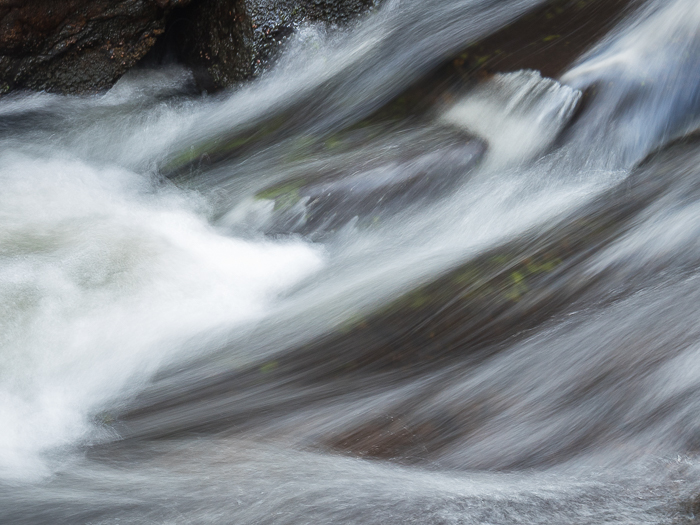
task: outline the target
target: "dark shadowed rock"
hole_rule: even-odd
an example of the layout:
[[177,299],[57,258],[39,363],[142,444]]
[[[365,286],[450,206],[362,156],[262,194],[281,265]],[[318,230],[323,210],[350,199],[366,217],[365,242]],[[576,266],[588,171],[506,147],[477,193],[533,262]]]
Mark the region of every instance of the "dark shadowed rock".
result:
[[253,76],[263,70],[274,57],[279,47],[302,22],[321,22],[333,25],[345,25],[373,7],[377,0],[199,0],[174,17],[167,37],[179,58],[193,69],[201,87],[210,90],[229,86]]
[[23,88],[76,94],[96,91],[107,88],[145,55],[164,31],[166,26],[166,18],[173,9],[188,4],[189,0],[0,0],[0,91],[6,92],[12,89]]

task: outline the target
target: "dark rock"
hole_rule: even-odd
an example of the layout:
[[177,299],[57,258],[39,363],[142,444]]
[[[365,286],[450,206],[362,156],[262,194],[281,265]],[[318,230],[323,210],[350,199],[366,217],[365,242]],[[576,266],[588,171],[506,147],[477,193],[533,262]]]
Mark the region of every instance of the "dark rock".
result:
[[[459,99],[469,90],[498,73],[529,69],[540,71],[546,76],[556,77],[604,35],[631,9],[638,4],[632,0],[549,0],[545,4],[466,48],[428,71],[393,99],[371,114],[350,125],[355,128],[385,127],[411,120],[432,119],[435,108]],[[271,26],[256,27],[256,37],[250,21],[249,30],[235,32],[243,41],[239,50],[229,55],[211,51],[215,40],[221,43],[234,38],[234,32],[227,37],[203,37],[202,45],[195,42],[207,26],[206,17],[201,18],[201,25],[194,27],[197,13],[219,6],[219,21],[232,16],[220,7],[226,2],[240,7],[234,16],[247,17],[248,9],[244,4],[254,4],[254,0],[205,0],[182,11],[189,15],[175,20],[181,28],[191,27],[191,35],[166,35],[173,39],[181,38],[177,47],[199,51],[182,59],[200,73],[198,77],[201,89],[211,89],[234,82],[237,77],[255,74],[258,59],[253,51],[243,53],[242,49],[255,50],[253,40],[266,32]],[[215,164],[246,154],[250,150],[280,141],[292,135],[294,126],[308,110],[309,98],[295,106],[227,135],[202,141],[175,153],[162,168],[164,175],[173,178],[192,175],[199,172],[204,161]],[[353,6],[345,17],[328,18],[341,22],[351,20],[350,14],[360,12],[360,5],[375,5],[371,0],[338,0],[338,5]],[[585,93],[577,111],[581,110],[589,96]],[[274,0],[256,0],[258,7]],[[311,0],[305,0],[298,5],[317,4]],[[316,18],[326,11],[310,11]],[[295,23],[273,26],[293,28]],[[208,64],[197,61],[201,55]],[[325,6],[329,0],[317,5]],[[217,19],[212,11],[209,16]]]
[[692,520],[691,523],[697,523],[697,521],[700,516],[700,495],[696,495],[694,498],[687,500],[682,503],[682,510],[684,514],[686,514],[689,519]]
[[174,8],[183,6],[191,0],[44,0],[0,0],[0,91],[5,92],[19,88],[76,94],[94,92],[110,87],[114,82],[145,55],[164,31],[167,17]]
[[345,25],[373,7],[377,0],[199,0],[174,17],[167,36],[178,58],[193,68],[198,82],[203,89],[211,90],[230,86],[254,76],[265,68],[274,58],[278,49],[302,22],[322,22],[333,25]]
[[192,69],[199,87],[203,90],[211,91],[249,77],[252,73],[253,49],[253,32],[252,23],[248,16],[245,0],[203,0],[175,14],[170,24],[166,36],[168,50],[173,52],[178,60],[184,62]]

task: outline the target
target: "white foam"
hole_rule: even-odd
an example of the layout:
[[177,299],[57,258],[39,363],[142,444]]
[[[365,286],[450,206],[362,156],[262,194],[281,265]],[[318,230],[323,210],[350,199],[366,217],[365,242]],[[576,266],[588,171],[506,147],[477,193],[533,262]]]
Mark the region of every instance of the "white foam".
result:
[[581,92],[542,76],[537,71],[525,70],[512,73],[495,75],[492,79],[480,85],[441,116],[443,121],[464,129],[486,140],[489,146],[488,160],[491,164],[510,165],[532,160],[549,147],[573,115],[581,98]]
[[170,360],[203,347],[211,330],[236,327],[264,316],[276,296],[323,265],[323,254],[299,240],[282,243],[245,241],[220,235],[197,213],[198,199],[171,191],[155,190],[150,180],[121,168],[100,168],[67,158],[32,159],[14,154],[0,155],[0,309],[0,449],[0,476],[34,476],[43,473],[42,453],[58,445],[74,442],[89,431],[88,417],[109,401],[145,380],[164,358]]

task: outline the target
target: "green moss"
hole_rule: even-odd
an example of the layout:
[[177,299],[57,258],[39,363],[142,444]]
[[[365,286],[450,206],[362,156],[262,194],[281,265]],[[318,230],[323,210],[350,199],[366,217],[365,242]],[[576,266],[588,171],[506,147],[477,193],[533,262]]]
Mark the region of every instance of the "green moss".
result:
[[332,135],[325,141],[325,145],[326,149],[331,150],[336,149],[343,144],[343,140],[337,135]]
[[211,163],[227,158],[252,145],[273,140],[283,128],[289,119],[289,115],[283,114],[275,117],[253,129],[242,130],[232,134],[227,138],[216,138],[212,140],[206,140],[192,146],[188,149],[177,154],[170,159],[161,170],[167,174],[175,173],[191,166],[204,156],[209,156]]
[[530,290],[525,283],[518,283],[508,288],[504,293],[504,297],[508,300],[513,302],[517,302],[521,300],[524,295]]
[[513,258],[505,254],[500,254],[491,257],[490,262],[497,265],[502,265],[507,263]]
[[426,305],[430,301],[429,297],[420,290],[411,295],[409,299],[409,303],[411,308],[415,309],[420,308]]
[[344,321],[341,325],[339,329],[340,332],[346,334],[351,332],[356,329],[365,325],[366,321],[365,317],[359,314],[355,314],[350,317]]
[[273,371],[278,368],[279,365],[277,361],[271,361],[260,366],[259,371],[262,373],[268,373]]
[[287,183],[280,186],[273,186],[267,189],[258,192],[255,196],[256,199],[275,199],[283,194],[288,193],[293,191],[297,191],[300,185],[296,183]]
[[[516,244],[502,246],[503,253],[494,253],[486,254],[459,267],[438,280],[415,289],[374,314],[373,319],[386,319],[392,317],[407,319],[412,316],[431,317],[428,313],[441,304],[449,304],[451,310],[463,310],[476,317],[484,317],[489,312],[497,312],[521,300],[527,295],[538,291],[542,278],[562,264],[562,258],[558,255],[569,249],[564,246],[557,247],[559,252],[543,249],[526,258]],[[465,318],[469,318],[469,314],[465,312]],[[349,329],[345,325],[344,334]]]
[[275,199],[274,211],[284,210],[288,209],[292,207],[301,200],[301,196],[298,189],[295,189],[291,191],[280,196]]
[[94,419],[99,424],[107,426],[114,424],[116,422],[116,418],[109,412],[105,411],[97,414]]
[[479,277],[479,273],[477,269],[471,266],[468,266],[461,270],[460,270],[454,278],[454,282],[459,285],[463,285],[475,282]]
[[275,200],[274,211],[287,209],[293,206],[301,200],[301,196],[300,189],[307,183],[306,179],[299,179],[294,181],[288,181],[281,185],[270,187],[259,192],[253,197],[257,200]]

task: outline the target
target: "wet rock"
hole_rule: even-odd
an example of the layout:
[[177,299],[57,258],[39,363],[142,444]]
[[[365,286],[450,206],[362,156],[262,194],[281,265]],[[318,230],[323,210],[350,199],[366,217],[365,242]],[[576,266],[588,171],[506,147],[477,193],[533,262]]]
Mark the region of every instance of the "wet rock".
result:
[[4,0],[0,4],[0,92],[6,92],[19,88],[76,94],[94,92],[110,87],[118,78],[145,56],[165,29],[167,16],[176,8],[187,4],[191,0],[65,0],[58,2],[54,0]]
[[[333,333],[328,334],[278,360],[280,370],[303,366],[307,381],[316,365],[321,378],[402,371],[410,375],[432,367],[454,362],[474,363],[497,351],[504,343],[549,319],[577,301],[584,303],[587,292],[597,286],[597,279],[585,271],[587,259],[623,235],[642,211],[663,191],[667,183],[654,179],[652,170],[642,166],[627,180],[585,208],[574,212],[546,230],[521,236],[465,262],[431,282],[416,288],[367,316],[350,319]],[[664,155],[671,159],[674,151],[670,150]]]
[[361,225],[375,222],[412,204],[428,201],[444,195],[456,186],[482,158],[486,150],[486,143],[465,135],[461,137],[453,136],[437,149],[426,151],[404,149],[390,157],[387,153],[364,162],[361,166],[354,165],[346,170],[327,173],[307,174],[304,178],[288,180],[259,192],[256,199],[274,201],[273,220],[267,231],[271,233],[282,233],[321,234],[333,232],[356,219]]
[[638,3],[631,0],[550,0],[545,4],[483,39],[473,43],[444,62],[435,65],[434,69],[371,117],[371,121],[401,118],[431,110],[435,104],[451,100],[497,73],[504,73],[522,70],[537,70],[544,76],[556,79],[582,55],[596,43]]
[[545,6],[523,17],[479,42],[473,44],[452,62],[452,66],[462,71],[484,70],[488,72],[503,72],[530,69],[539,70],[544,76],[556,78],[562,73],[580,56],[599,40],[620,21],[632,4],[631,0],[550,0]]
[[[180,395],[159,397],[158,390],[119,416],[123,436],[138,437],[154,430],[148,425],[154,413],[161,413],[158,434],[259,431],[272,420],[279,421],[291,413],[290,428],[298,426],[300,412],[337,396],[343,396],[389,385],[413,384],[414,378],[445,372],[460,375],[554,317],[589,306],[585,297],[600,298],[599,281],[586,272],[591,256],[626,232],[661,189],[657,180],[629,187],[627,181],[585,209],[576,211],[552,227],[507,242],[460,265],[445,274],[401,296],[373,312],[351,318],[331,332],[302,345],[240,369],[213,376]],[[313,434],[307,443],[362,457],[417,462],[435,458],[440,451],[463,439],[508,408],[510,401],[494,391],[468,399],[456,398],[438,411],[427,400],[441,391],[440,381],[417,387],[411,396],[390,409],[359,414],[356,420],[325,428],[322,435]],[[188,410],[196,414],[206,401],[220,408],[213,417],[184,417]]]
[[[510,240],[464,263],[369,313],[351,318],[328,334],[237,369],[204,366],[195,381],[188,383],[175,371],[119,415],[117,428],[126,439],[226,432],[277,437],[286,432],[305,446],[329,449],[366,458],[388,459],[411,463],[439,460],[442,453],[475,435],[487,424],[513,407],[514,397],[506,395],[495,385],[467,395],[442,395],[453,379],[460,379],[476,366],[555,319],[629,297],[650,284],[655,267],[633,287],[612,267],[598,274],[590,271],[597,254],[627,234],[663,193],[675,191],[674,177],[688,179],[687,163],[697,164],[695,156],[687,158],[688,151],[695,151],[700,136],[694,136],[651,154],[624,182],[550,226]],[[601,424],[557,448],[521,457],[504,468],[526,468],[568,460],[607,435],[611,427]],[[312,408],[322,408],[332,401],[354,399],[360,410],[340,417],[309,424]],[[401,386],[411,387],[397,398],[383,396],[384,388],[394,389]],[[685,512],[696,514],[692,500]],[[217,407],[207,415],[205,406]],[[596,388],[597,380],[583,388]],[[176,384],[180,395],[171,396]]]
[[0,94],[16,88],[75,94],[96,92],[108,88],[128,70],[142,60],[157,43],[164,49],[174,50],[178,58],[192,67],[202,89],[214,89],[232,85],[257,73],[271,60],[280,44],[303,21],[320,21],[332,24],[345,24],[375,4],[372,0],[67,0],[60,2],[52,0],[5,0],[0,3]]
[[345,25],[373,7],[377,0],[199,0],[177,15],[173,20],[167,37],[179,58],[193,69],[201,89],[213,90],[234,85],[259,73],[273,60],[277,51],[289,36],[304,22],[321,22],[332,25]]
[[[433,119],[436,107],[451,106],[476,86],[492,79],[494,74],[529,69],[542,72],[544,76],[556,77],[609,30],[624,14],[631,4],[631,0],[551,0],[544,5],[435,66],[410,87],[376,111],[350,124],[353,128],[387,127],[410,120]],[[249,20],[247,3],[242,0],[205,0],[184,10],[187,16],[178,17],[175,23],[180,29],[170,31],[167,37],[177,41],[176,48],[191,51],[182,57],[195,71],[201,88],[212,89],[252,75],[264,65],[266,52],[256,57],[256,39],[265,38],[275,41],[276,29],[287,28],[279,34],[291,32],[299,19],[317,20],[326,15],[327,20],[343,23],[376,4],[376,0],[343,0],[333,4],[347,8],[345,17],[318,8],[296,13],[297,18],[279,14],[279,23],[272,24]],[[173,178],[192,175],[199,171],[204,161],[214,163],[244,155],[254,145],[258,147],[278,141],[294,134],[293,128],[308,111],[309,99],[295,106],[236,131],[229,136],[219,136],[176,151],[162,168],[163,175]],[[211,35],[203,35],[212,18],[221,26]],[[317,4],[308,0],[297,5],[327,6],[330,0]],[[229,21],[233,19],[239,26],[234,32]],[[584,106],[577,104],[577,113]]]

